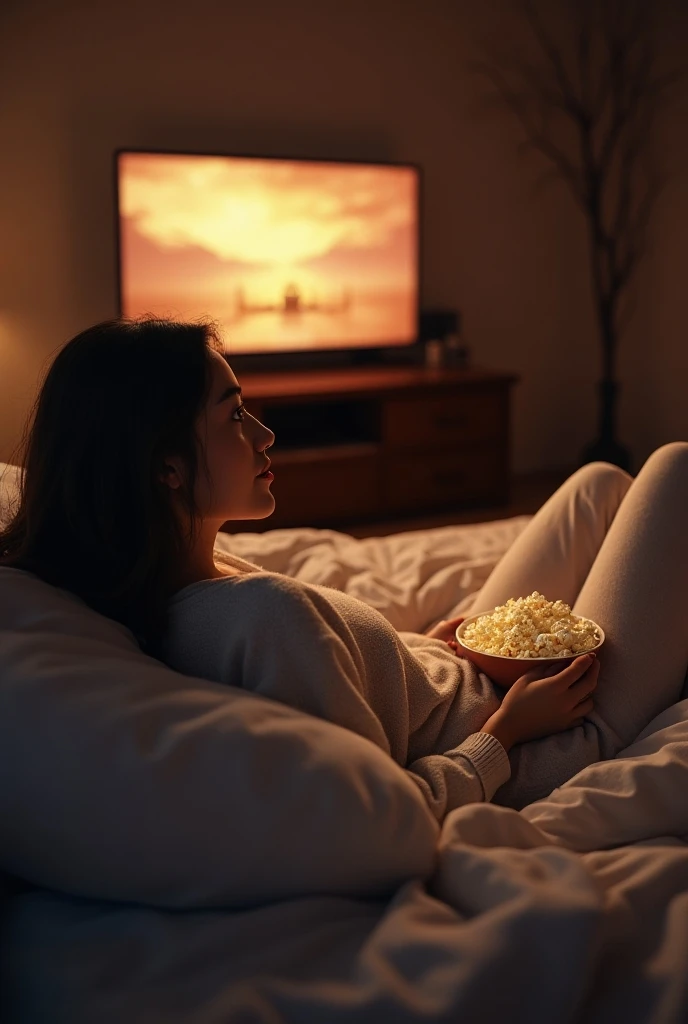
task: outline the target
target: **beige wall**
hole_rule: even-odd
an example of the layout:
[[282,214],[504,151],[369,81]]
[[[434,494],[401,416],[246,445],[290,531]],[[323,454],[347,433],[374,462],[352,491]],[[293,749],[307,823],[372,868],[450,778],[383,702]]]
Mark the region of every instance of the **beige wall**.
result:
[[[423,293],[425,305],[458,305],[464,312],[467,339],[479,364],[516,371],[523,378],[515,393],[513,461],[516,472],[573,464],[595,429],[595,387],[599,366],[587,275],[584,225],[562,185],[534,193],[542,165],[517,153],[519,128],[506,114],[484,111],[480,98],[485,86],[466,69],[477,40],[501,5],[454,0],[267,0],[250,4],[237,0],[107,0],[53,3],[36,0],[6,0],[0,16],[0,140],[0,461],[11,456],[41,373],[58,347],[80,328],[115,312],[112,150],[121,146],[419,161],[425,169],[425,254]],[[686,144],[677,130],[686,113],[685,99],[658,137],[677,177],[657,211],[652,252],[641,273],[637,317],[619,358],[623,387],[619,429],[639,465],[659,443],[688,436],[688,414],[683,396],[688,360],[683,328],[683,274],[686,263]],[[677,3],[671,33],[677,55],[686,36],[686,22]]]

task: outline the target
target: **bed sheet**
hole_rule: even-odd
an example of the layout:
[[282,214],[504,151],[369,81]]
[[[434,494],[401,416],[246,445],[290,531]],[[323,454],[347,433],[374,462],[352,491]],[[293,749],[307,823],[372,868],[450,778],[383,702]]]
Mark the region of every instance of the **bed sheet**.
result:
[[358,539],[343,532],[308,527],[272,530],[262,534],[219,532],[216,543],[217,550],[232,553],[260,565],[266,570],[284,573],[306,582],[335,587],[375,607],[399,630],[422,632],[441,618],[465,612],[499,560],[533,516],[524,515],[491,522],[406,531],[381,537]]

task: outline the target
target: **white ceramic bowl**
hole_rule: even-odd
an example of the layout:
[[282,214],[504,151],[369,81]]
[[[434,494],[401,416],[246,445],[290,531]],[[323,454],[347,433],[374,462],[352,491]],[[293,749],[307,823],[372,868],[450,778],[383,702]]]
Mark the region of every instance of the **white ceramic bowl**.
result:
[[[494,655],[472,649],[465,644],[462,638],[466,627],[482,616],[491,614],[496,608],[467,617],[456,630],[456,638],[459,649],[458,654],[472,662],[479,670],[483,672],[494,682],[506,688],[510,687],[521,676],[532,669],[556,665],[562,668],[581,655],[579,654],[550,658],[516,658]],[[592,622],[600,635],[600,641],[595,647],[583,653],[598,653],[605,640],[605,633],[598,624]],[[582,619],[582,616],[573,616],[574,619]]]

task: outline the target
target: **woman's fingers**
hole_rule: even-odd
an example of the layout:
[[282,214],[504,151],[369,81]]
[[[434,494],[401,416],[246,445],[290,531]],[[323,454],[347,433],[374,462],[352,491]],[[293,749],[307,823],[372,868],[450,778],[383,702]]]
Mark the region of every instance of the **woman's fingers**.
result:
[[583,677],[568,689],[573,702],[572,713],[577,716],[572,723],[571,727],[583,724],[584,720],[594,709],[594,691],[597,685],[599,670],[599,662],[596,658],[593,664]]
[[590,699],[576,706],[574,710],[578,717],[572,722],[572,726],[583,724],[585,716],[589,715],[594,710],[594,703],[592,699]]
[[594,691],[596,686],[596,682],[587,682],[569,690],[572,710],[579,712],[582,705],[588,702],[594,703]]
[[568,686],[572,685],[578,680],[592,667],[596,660],[593,656],[587,655],[583,655],[576,658],[559,672],[555,676]]
[[568,688],[571,696],[575,703],[577,703],[588,695],[593,693],[597,685],[599,673],[599,662],[594,662],[586,673]]
[[589,689],[594,689],[597,684],[597,678],[600,673],[600,664],[596,658],[587,670],[573,682],[569,686],[569,690],[585,689],[587,685]]
[[465,617],[460,616],[453,619],[445,620],[441,620],[433,629],[429,630],[423,635],[444,640],[448,642],[454,638],[457,627],[463,622]]
[[[578,717],[570,723],[569,728],[573,728],[585,724],[585,717]],[[589,709],[585,711],[585,715],[588,715],[592,710],[592,701]],[[576,709],[577,713],[578,712],[583,709]]]
[[565,686],[569,686],[588,670],[596,659],[586,655],[581,655],[561,669],[555,663],[543,667],[532,669],[525,675],[532,681],[545,679],[553,681],[559,681]]

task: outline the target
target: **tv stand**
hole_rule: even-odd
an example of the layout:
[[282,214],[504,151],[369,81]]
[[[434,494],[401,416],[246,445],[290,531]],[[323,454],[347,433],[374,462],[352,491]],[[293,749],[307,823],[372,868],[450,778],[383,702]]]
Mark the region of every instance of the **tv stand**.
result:
[[373,349],[353,349],[350,354],[351,366],[356,368],[363,366],[380,366],[381,358],[377,351]]
[[480,504],[499,504],[508,502],[510,441],[509,420],[510,387],[519,379],[513,374],[475,368],[458,369],[376,365],[331,369],[238,374],[248,409],[277,434],[271,454],[275,476],[271,489],[276,499],[276,511],[266,520],[231,521],[222,528],[234,532],[303,525],[336,526],[397,516],[464,508]]

